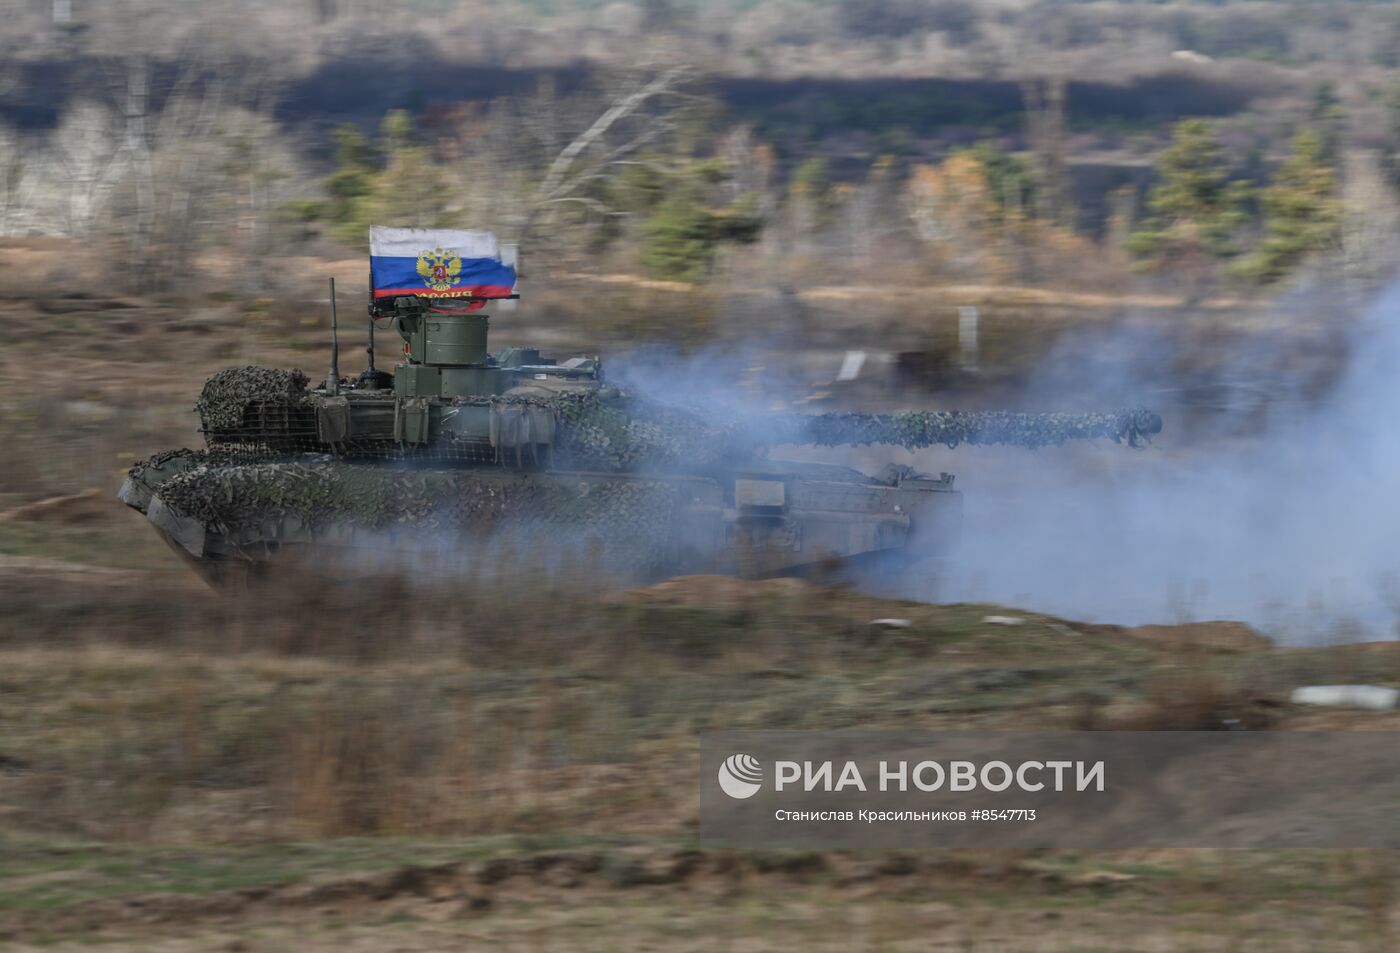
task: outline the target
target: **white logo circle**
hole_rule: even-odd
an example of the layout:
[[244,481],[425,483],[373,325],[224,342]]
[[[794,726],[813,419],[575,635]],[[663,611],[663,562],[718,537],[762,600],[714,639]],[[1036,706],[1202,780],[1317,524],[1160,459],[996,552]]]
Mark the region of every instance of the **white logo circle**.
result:
[[762,775],[761,764],[752,756],[740,753],[731,756],[722,763],[718,771],[718,782],[725,794],[736,799],[746,799],[757,793],[761,789]]

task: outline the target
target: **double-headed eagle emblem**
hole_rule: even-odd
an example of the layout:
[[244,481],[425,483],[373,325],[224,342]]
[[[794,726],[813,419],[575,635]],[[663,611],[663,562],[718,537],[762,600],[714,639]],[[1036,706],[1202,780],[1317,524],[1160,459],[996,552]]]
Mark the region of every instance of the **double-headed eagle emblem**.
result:
[[461,279],[460,275],[462,264],[460,257],[452,252],[439,247],[431,251],[425,250],[420,253],[417,264],[417,271],[428,288],[438,292],[450,291]]

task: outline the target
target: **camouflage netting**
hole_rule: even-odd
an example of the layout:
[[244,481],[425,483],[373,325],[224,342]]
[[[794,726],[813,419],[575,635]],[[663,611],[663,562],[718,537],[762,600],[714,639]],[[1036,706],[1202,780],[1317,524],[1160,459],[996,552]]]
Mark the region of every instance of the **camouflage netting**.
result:
[[[122,499],[147,512],[153,495],[176,517],[190,519],[228,544],[250,551],[264,545],[330,541],[373,542],[402,534],[415,547],[466,536],[564,551],[594,548],[600,565],[645,569],[665,564],[672,549],[681,491],[670,481],[572,473],[568,470],[614,473],[650,469],[683,472],[719,468],[744,459],[764,446],[787,443],[824,445],[894,444],[908,448],[997,444],[1040,447],[1072,440],[1104,438],[1136,445],[1160,429],[1160,419],[1143,409],[1112,414],[1043,414],[943,412],[790,414],[751,418],[715,417],[623,399],[607,400],[592,392],[546,397],[498,397],[488,402],[533,405],[555,415],[554,472],[536,473],[506,467],[408,468],[383,461],[354,463],[324,455],[292,455],[242,448],[165,452],[133,466]],[[198,407],[207,427],[241,428],[249,402],[288,404],[309,400],[304,374],[242,367],[211,378]],[[403,447],[397,452],[411,457],[422,451]]]
[[157,487],[176,473],[202,465],[208,460],[208,455],[202,451],[181,449],[161,452],[132,466],[117,496],[119,500],[146,513]]
[[348,532],[384,533],[386,539],[402,528],[427,543],[439,532],[454,539],[461,534],[501,538],[497,533],[507,529],[509,544],[544,542],[552,546],[603,544],[607,561],[642,567],[661,563],[671,539],[679,492],[668,482],[619,478],[593,480],[488,469],[402,469],[371,465],[337,464],[261,463],[201,466],[168,479],[157,491],[161,500],[180,515],[194,519],[233,544],[246,546],[269,542],[309,542]]
[[1004,445],[1037,448],[1073,440],[1108,439],[1138,447],[1162,428],[1159,417],[1140,408],[1111,414],[1043,414],[945,411],[886,414],[834,413],[815,415],[789,414],[743,419],[712,419],[704,415],[629,401],[614,406],[591,394],[572,394],[545,401],[523,398],[550,408],[559,422],[558,454],[562,464],[581,468],[624,471],[644,467],[704,467],[744,457],[767,445],[812,444],[823,446],[890,444],[914,450],[935,446]]
[[206,432],[233,431],[242,425],[246,406],[253,401],[273,403],[283,402],[289,407],[298,407],[306,402],[308,377],[299,370],[287,370],[254,366],[225,369],[208,379],[194,407]]
[[824,446],[879,444],[897,445],[912,450],[936,446],[952,448],[962,445],[1003,445],[1033,448],[1062,444],[1072,440],[1108,439],[1134,446],[1144,445],[1150,435],[1161,431],[1161,419],[1143,408],[1108,414],[1041,414],[1002,412],[911,412],[891,414],[832,413],[816,415],[770,418],[759,427],[772,433],[771,443],[814,444]]
[[198,465],[204,463],[209,459],[206,452],[181,448],[174,450],[160,452],[147,459],[134,464],[131,468],[128,475],[134,479],[141,479],[145,477],[148,471],[157,471],[164,467],[172,461],[187,458],[188,465]]
[[735,421],[717,422],[700,415],[626,399],[609,403],[590,393],[575,393],[544,400],[533,398],[498,398],[503,401],[520,401],[542,405],[554,413],[557,423],[556,459],[560,465],[582,469],[625,472],[643,468],[669,469],[710,466],[733,454]]
[[[513,396],[464,398],[458,404],[539,408],[554,416],[553,457],[556,467],[611,472],[703,469],[740,460],[767,446],[783,444],[847,445],[890,444],[913,450],[936,446],[1007,445],[1034,448],[1087,439],[1108,439],[1138,447],[1161,428],[1159,417],[1141,408],[1109,414],[1045,414],[945,411],[868,414],[859,413],[789,414],[752,417],[677,409],[624,396],[607,399],[595,392],[570,392],[547,397]],[[210,446],[239,451],[249,463],[290,452],[331,450],[320,438],[305,375],[298,371],[242,366],[210,377],[196,405]],[[354,457],[434,459],[486,463],[494,457],[471,441],[444,439],[427,446],[400,445],[387,438],[358,440],[354,437],[335,448]]]

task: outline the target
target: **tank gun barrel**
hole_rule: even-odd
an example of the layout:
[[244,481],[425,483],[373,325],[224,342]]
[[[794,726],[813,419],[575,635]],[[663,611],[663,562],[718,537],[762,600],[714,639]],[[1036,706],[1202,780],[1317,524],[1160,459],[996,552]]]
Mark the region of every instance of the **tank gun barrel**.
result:
[[1040,413],[944,411],[877,414],[836,412],[813,415],[782,415],[760,419],[752,429],[769,445],[788,443],[827,446],[881,444],[898,445],[910,450],[939,446],[953,448],[962,445],[1003,445],[1036,448],[1077,440],[1108,439],[1131,446],[1141,446],[1162,429],[1162,419],[1153,412],[1139,408],[1110,413]]

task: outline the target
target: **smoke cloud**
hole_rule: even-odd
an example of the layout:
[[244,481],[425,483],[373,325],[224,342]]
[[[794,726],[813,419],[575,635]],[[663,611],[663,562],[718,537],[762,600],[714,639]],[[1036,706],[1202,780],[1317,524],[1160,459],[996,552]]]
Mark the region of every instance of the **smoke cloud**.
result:
[[[1233,383],[1234,401],[1224,399],[1204,423],[1185,424],[1193,409],[1162,369],[1174,366],[1170,349],[1131,336],[1106,350],[1134,356],[1118,365],[1121,376],[1079,378],[1077,393],[1067,393],[1054,356],[1026,401],[1047,406],[1088,392],[1122,397],[1136,378],[1143,403],[1158,405],[1167,427],[1151,448],[1127,455],[1091,445],[1057,448],[1013,461],[1009,453],[969,451],[940,464],[959,471],[966,498],[965,538],[948,572],[930,591],[935,599],[1003,602],[1080,619],[1128,624],[1229,619],[1247,621],[1281,642],[1296,644],[1394,638],[1400,607],[1400,547],[1396,539],[1396,488],[1400,483],[1400,443],[1388,421],[1400,402],[1400,287],[1400,282],[1383,291],[1360,320],[1350,320],[1331,308],[1336,330],[1323,330],[1316,346],[1344,352],[1346,367],[1325,394],[1317,395],[1317,379],[1282,359],[1283,350],[1239,350],[1217,360],[1216,382]],[[1295,338],[1285,347],[1296,356],[1301,346]]]
[[[1395,638],[1400,610],[1400,557],[1395,490],[1400,484],[1400,442],[1387,421],[1400,402],[1400,288],[1400,282],[1380,294],[1361,319],[1349,317],[1327,296],[1291,302],[1306,318],[1275,311],[1246,333],[1165,327],[1160,318],[1106,334],[1090,332],[1065,338],[1009,410],[1086,411],[1145,405],[1163,414],[1165,429],[1146,450],[1129,450],[1104,442],[1068,444],[1036,451],[985,446],[909,453],[890,446],[829,451],[780,446],[771,456],[843,462],[872,473],[887,461],[909,463],[926,472],[953,471],[965,496],[964,530],[958,548],[913,582],[901,578],[899,594],[931,601],[996,602],[1088,621],[1133,625],[1221,619],[1245,620],[1285,644]],[[765,368],[761,349],[732,348],[687,359],[654,353],[618,362],[625,386],[648,399],[719,414],[757,416],[777,409],[776,394],[795,393],[783,367]],[[862,583],[889,592],[891,579],[869,575]]]

